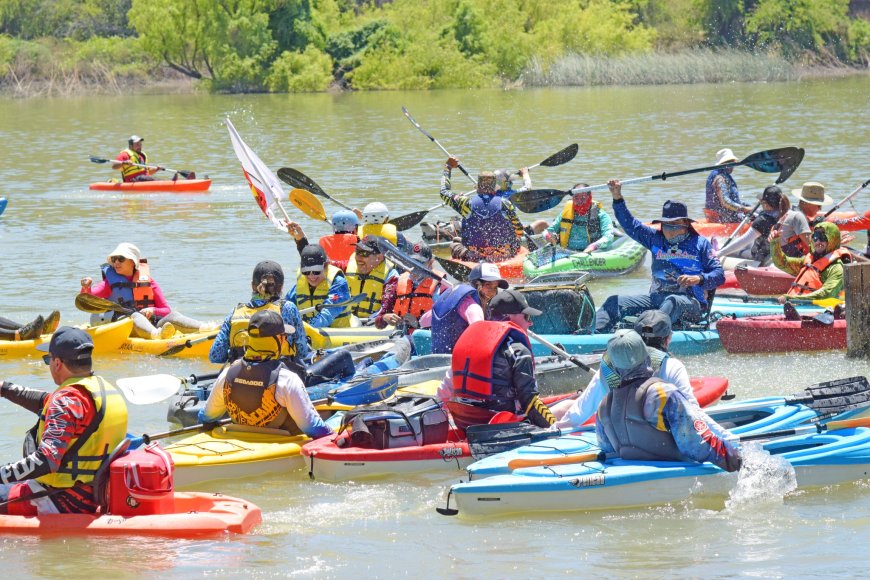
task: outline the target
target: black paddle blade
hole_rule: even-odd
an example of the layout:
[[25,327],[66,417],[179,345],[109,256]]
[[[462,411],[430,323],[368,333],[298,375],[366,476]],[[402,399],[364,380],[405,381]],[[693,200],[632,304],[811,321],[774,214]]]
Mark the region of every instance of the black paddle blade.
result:
[[428,210],[424,210],[415,212],[405,215],[390,219],[389,223],[394,225],[398,231],[405,231],[417,225],[424,219],[428,212]]
[[570,145],[561,151],[549,157],[540,163],[541,166],[548,167],[553,167],[562,165],[574,159],[578,153],[579,147],[577,143]]
[[570,195],[570,191],[565,191],[554,189],[539,189],[519,192],[511,196],[510,200],[517,208],[526,213],[536,213],[548,210],[557,206],[566,195]]
[[798,167],[802,161],[804,156],[804,149],[793,147],[782,148],[759,152],[749,156],[740,162],[739,165],[744,165],[752,168],[758,171],[768,173],[778,173],[780,174],[776,181],[777,184],[782,183],[787,180]]
[[91,162],[101,164],[107,163],[111,161],[110,159],[99,158],[92,156],[89,158]]
[[301,172],[292,168],[280,168],[277,173],[278,177],[284,182],[296,188],[304,189],[314,194],[328,199],[329,197],[313,180]]
[[434,142],[434,137],[430,134],[412,117],[408,111],[405,106],[402,106],[402,112],[411,123],[422,133],[428,138]]
[[461,282],[467,281],[469,275],[472,269],[461,263],[448,259],[436,257],[436,261],[442,266],[447,273],[457,280]]

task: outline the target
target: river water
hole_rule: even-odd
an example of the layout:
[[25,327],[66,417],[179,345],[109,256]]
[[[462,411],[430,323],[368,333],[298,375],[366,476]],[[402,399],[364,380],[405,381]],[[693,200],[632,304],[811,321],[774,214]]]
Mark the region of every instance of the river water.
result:
[[[273,228],[255,206],[230,145],[223,118],[230,117],[243,138],[274,169],[285,165],[304,171],[333,196],[355,206],[380,199],[395,216],[436,205],[440,172],[445,156],[402,117],[402,105],[471,171],[535,164],[574,141],[581,147],[576,160],[562,167],[533,170],[535,186],[565,188],[580,180],[595,183],[713,164],[718,148],[731,147],[738,157],[773,147],[804,146],[807,158],[785,186],[820,180],[838,200],[867,178],[870,77],[798,83],[496,91],[446,91],[324,95],[98,97],[0,101],[0,195],[10,199],[0,223],[0,315],[24,321],[61,309],[64,324],[86,321],[72,304],[81,276],[93,275],[117,243],[129,240],[141,248],[172,306],[197,318],[219,321],[248,295],[252,267],[263,258],[280,261],[291,279],[299,260],[290,237]],[[217,483],[200,488],[244,497],[263,507],[264,524],[250,536],[205,541],[0,537],[0,568],[21,577],[84,576],[102,568],[119,577],[247,574],[256,577],[450,576],[455,577],[633,576],[662,577],[854,575],[867,561],[861,547],[870,535],[870,484],[866,482],[789,494],[776,487],[722,501],[606,513],[566,514],[485,520],[440,517],[434,510],[460,473],[339,485],[310,482],[302,471],[255,481]],[[733,356],[722,352],[684,360],[691,374],[725,374],[738,398],[793,393],[817,381],[868,373],[870,365],[836,353]],[[143,136],[151,161],[208,175],[215,181],[210,194],[119,194],[88,191],[86,184],[113,176],[107,166],[89,163],[88,156],[114,157],[132,132]],[[655,218],[666,198],[686,201],[693,215],[701,217],[705,174],[624,188],[629,207],[641,218]],[[98,359],[97,372],[111,379],[166,372],[182,376],[211,369],[205,361],[158,360],[120,356]],[[34,417],[5,402],[0,405],[0,461],[18,459],[22,434]],[[53,388],[45,365],[35,360],[0,360],[0,377],[31,386]],[[648,265],[624,279],[595,281],[591,289],[598,304],[610,293],[644,291],[648,282]],[[130,408],[130,431],[152,433],[167,429],[164,405]],[[757,195],[772,177],[739,167],[734,174],[742,191]],[[287,205],[312,239],[328,231]],[[866,194],[856,201],[861,212],[869,205]]]

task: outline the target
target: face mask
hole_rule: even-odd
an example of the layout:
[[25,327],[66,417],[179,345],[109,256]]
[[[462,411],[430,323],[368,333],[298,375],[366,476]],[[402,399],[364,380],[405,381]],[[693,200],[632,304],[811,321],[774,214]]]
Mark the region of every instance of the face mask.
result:
[[691,233],[687,231],[688,232],[671,237],[668,241],[668,245],[677,245],[688,239]]

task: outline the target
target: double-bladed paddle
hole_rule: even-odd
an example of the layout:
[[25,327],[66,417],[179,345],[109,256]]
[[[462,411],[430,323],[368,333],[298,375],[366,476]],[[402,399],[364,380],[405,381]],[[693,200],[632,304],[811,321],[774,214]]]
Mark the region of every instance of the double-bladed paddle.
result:
[[117,303],[113,301],[85,293],[79,293],[75,299],[75,305],[78,309],[88,313],[95,313],[114,312],[127,315],[134,314],[134,310]]
[[277,172],[279,179],[295,188],[303,189],[333,202],[345,209],[351,210],[353,209],[332,197],[328,194],[311,178],[296,169],[286,168],[280,168]]
[[114,163],[122,163],[147,169],[155,169],[159,171],[169,171],[180,175],[186,179],[189,179],[194,172],[189,170],[177,170],[166,167],[135,163],[130,161],[120,161],[113,159],[107,159],[90,156],[90,161],[97,164]]
[[832,214],[840,208],[844,204],[851,201],[858,193],[869,185],[870,185],[870,179],[865,181],[849,194],[842,200],[838,202],[829,210],[825,213],[823,217],[826,218]]
[[[804,156],[803,148],[787,147],[757,152],[740,161],[673,172],[663,172],[659,174],[643,177],[621,180],[622,185],[626,185],[648,181],[660,180],[727,167],[743,165],[764,173],[779,173],[775,183],[782,183],[795,171],[800,164]],[[519,192],[512,197],[511,201],[521,210],[527,213],[536,213],[550,209],[558,205],[564,196],[587,191],[597,191],[609,189],[607,184],[602,184],[563,191],[557,190],[533,190],[525,192]]]

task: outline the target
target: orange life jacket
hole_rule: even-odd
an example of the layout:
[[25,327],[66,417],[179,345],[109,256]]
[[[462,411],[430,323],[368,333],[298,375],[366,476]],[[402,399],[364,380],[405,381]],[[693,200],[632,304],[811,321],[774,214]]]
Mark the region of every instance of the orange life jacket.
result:
[[355,252],[356,244],[359,240],[357,234],[353,233],[339,233],[337,234],[332,234],[321,237],[318,243],[325,251],[329,259],[334,262],[345,262],[349,260],[351,255]]
[[426,312],[432,309],[433,303],[433,296],[438,283],[435,279],[426,277],[415,289],[409,273],[405,272],[399,277],[396,289],[396,300],[393,309],[393,313],[401,317],[410,312],[414,317],[418,319]]
[[838,260],[845,262],[850,261],[850,256],[848,252],[845,248],[839,248],[814,261],[812,254],[807,254],[804,258],[804,264],[793,282],[787,294],[791,296],[798,296],[808,294],[820,289],[823,285],[820,274],[830,265],[834,262]]

